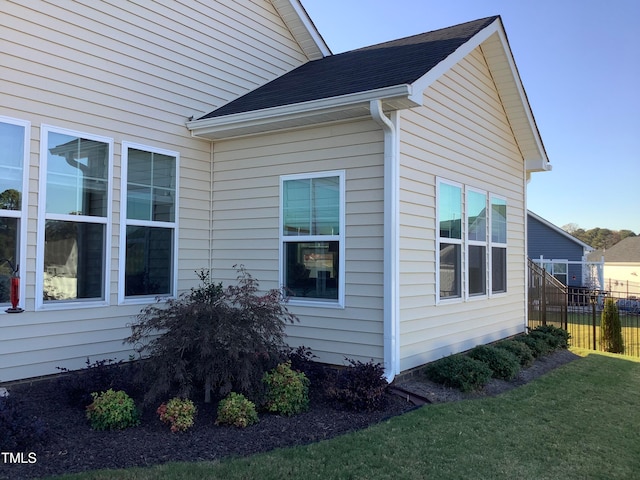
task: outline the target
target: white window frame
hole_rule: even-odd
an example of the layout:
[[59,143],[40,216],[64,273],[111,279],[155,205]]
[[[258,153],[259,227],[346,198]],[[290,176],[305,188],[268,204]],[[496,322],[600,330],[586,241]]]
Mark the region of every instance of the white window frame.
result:
[[[285,271],[284,264],[285,260],[284,249],[284,244],[290,242],[313,242],[317,241],[328,242],[335,241],[339,242],[339,257],[338,300],[326,300],[314,298],[289,297],[289,304],[293,305],[332,308],[344,308],[345,302],[345,212],[346,208],[345,191],[345,170],[335,170],[300,174],[286,175],[280,176],[279,206],[279,283],[284,289],[285,281]],[[329,177],[339,177],[340,198],[339,235],[315,235],[285,236],[283,231],[284,223],[284,182],[292,180],[301,180]]]
[[[489,253],[488,265],[489,275],[489,283],[488,287],[489,291],[489,297],[505,295],[508,293],[508,241],[508,203],[507,198],[499,195],[489,194],[489,201],[488,235],[489,245],[488,249]],[[493,219],[493,199],[503,201],[505,205],[506,214],[505,219],[505,242],[494,242],[492,237]],[[497,248],[501,248],[505,250],[505,287],[504,291],[494,292],[493,281],[493,247]]]
[[[466,281],[465,296],[465,300],[473,300],[486,298],[490,287],[489,276],[491,272],[490,258],[488,253],[489,247],[489,241],[488,241],[490,218],[487,207],[489,200],[489,195],[487,191],[468,186],[465,186],[463,210],[465,219],[464,226],[464,235],[465,245],[464,249],[465,255],[465,266],[464,273]],[[471,192],[485,196],[485,225],[484,240],[471,240],[469,237],[469,197]],[[470,294],[470,280],[469,276],[470,272],[470,246],[479,246],[484,247],[485,259],[484,257],[485,266],[484,273],[485,277],[484,286],[484,293]]]
[[[86,308],[108,306],[110,302],[111,254],[112,219],[113,175],[113,160],[114,142],[113,138],[101,136],[54,126],[42,124],[40,135],[40,159],[38,221],[36,256],[36,291],[35,304],[37,310],[52,310]],[[49,133],[56,133],[104,143],[108,145],[108,165],[107,212],[106,217],[98,217],[82,215],[52,214],[46,214],[48,158],[47,146]],[[44,276],[45,220],[56,220],[100,224],[105,226],[105,233],[103,259],[103,299],[77,299],[65,301],[63,300],[48,302],[43,301]]]
[[[466,278],[465,269],[465,264],[464,241],[466,233],[466,227],[464,201],[464,185],[460,183],[437,177],[436,182],[436,252],[435,250],[436,266],[435,270],[436,278],[436,304],[458,303],[465,299],[465,284]],[[440,185],[445,184],[460,189],[461,200],[461,239],[449,238],[440,238]],[[453,297],[440,297],[440,251],[441,243],[460,245],[460,295]]]
[[[119,265],[118,304],[147,304],[152,300],[158,297],[167,298],[172,298],[177,295],[178,281],[178,250],[179,228],[179,188],[180,156],[178,152],[131,142],[123,141],[121,147],[121,183],[120,212]],[[127,218],[128,153],[129,149],[134,149],[174,157],[176,161],[175,195],[175,213],[173,222],[140,220]],[[130,297],[125,296],[126,238],[126,228],[131,225],[135,226],[167,228],[173,230],[173,257],[172,266],[171,293],[164,295],[153,294]]]
[[[22,181],[21,204],[19,210],[1,210],[0,216],[4,218],[17,218],[19,223],[18,230],[19,233],[17,241],[18,258],[16,259],[18,264],[13,266],[19,268],[19,274],[22,278],[19,291],[19,307],[25,309],[26,275],[25,268],[27,264],[26,259],[27,219],[28,201],[29,193],[28,189],[29,181],[29,169],[31,126],[31,122],[6,116],[0,116],[0,122],[24,127],[23,146]],[[0,309],[0,315],[5,314],[5,306],[11,303],[3,303]]]

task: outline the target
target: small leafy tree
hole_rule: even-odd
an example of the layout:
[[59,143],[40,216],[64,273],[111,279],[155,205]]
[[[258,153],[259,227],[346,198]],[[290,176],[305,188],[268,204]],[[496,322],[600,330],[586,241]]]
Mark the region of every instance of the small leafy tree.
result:
[[279,363],[283,350],[286,323],[293,323],[297,318],[287,310],[279,290],[274,289],[264,294],[259,294],[259,284],[241,265],[238,269],[237,284],[225,287],[212,282],[208,271],[197,272],[202,285],[174,299],[168,299],[162,304],[149,305],[143,309],[132,326],[132,335],[124,341],[138,346],[142,354],[149,357],[145,360],[144,379],[148,387],[145,402],[153,402],[162,395],[170,394],[188,398],[195,386],[204,388],[205,402],[211,402],[210,393],[215,388],[222,397],[233,390],[250,394],[261,391],[263,373]]
[[600,346],[603,351],[614,353],[624,353],[624,348],[621,325],[618,308],[613,298],[606,298],[605,301],[601,317],[600,334]]

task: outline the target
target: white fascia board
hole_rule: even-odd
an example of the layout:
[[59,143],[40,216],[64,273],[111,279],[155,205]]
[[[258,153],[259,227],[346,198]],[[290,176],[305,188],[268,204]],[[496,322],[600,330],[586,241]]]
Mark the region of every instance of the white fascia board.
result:
[[371,100],[381,100],[385,103],[390,100],[401,100],[405,102],[411,96],[412,86],[407,84],[400,85],[351,94],[286,105],[222,116],[191,121],[186,123],[187,128],[191,131],[192,136],[213,139],[226,138],[225,132],[237,132],[243,130],[264,132],[279,129],[279,124],[290,124],[292,120],[298,120],[302,125],[304,119],[329,113],[352,109],[360,105],[368,107]]
[[303,49],[310,60],[322,58],[331,55],[331,51],[321,35],[304,7],[299,0],[270,0],[298,43]]

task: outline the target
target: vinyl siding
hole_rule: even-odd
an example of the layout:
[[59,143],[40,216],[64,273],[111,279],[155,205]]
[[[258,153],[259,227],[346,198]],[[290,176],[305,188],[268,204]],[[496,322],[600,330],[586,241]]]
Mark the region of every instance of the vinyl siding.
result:
[[[477,48],[425,91],[423,107],[415,108],[401,113],[400,172],[400,333],[400,370],[404,371],[452,353],[523,331],[525,310],[524,165],[481,50]],[[508,273],[508,294],[436,304],[436,257],[437,253],[436,208],[436,180],[437,176],[507,198]]]
[[[127,358],[131,350],[122,341],[130,332],[128,325],[143,305],[118,305],[120,209],[121,147],[123,140],[180,153],[178,291],[184,291],[198,282],[193,271],[210,265],[211,143],[193,138],[184,124],[190,116],[200,116],[308,60],[269,1],[116,1],[83,1],[69,2],[3,2],[0,27],[0,115],[31,121],[27,237],[22,245],[26,250],[26,264],[21,265],[21,278],[25,284],[24,313],[14,315],[0,314],[0,382],[55,373],[56,367],[83,368],[86,358]],[[37,219],[39,199],[40,132],[42,123],[113,139],[112,213],[107,230],[111,244],[106,260],[110,275],[107,307],[87,308],[78,303],[68,308],[35,312]]]
[[284,175],[341,170],[345,171],[346,194],[345,217],[346,229],[345,308],[317,308],[289,305],[289,309],[299,317],[300,322],[286,328],[290,345],[303,345],[313,350],[319,361],[342,365],[345,357],[382,361],[382,326],[383,170],[383,133],[373,121],[359,121],[351,123],[328,125],[283,133],[219,142],[214,146],[214,169],[213,266],[217,278],[232,282],[236,275],[233,265],[242,264],[257,279],[263,289],[278,288],[280,203],[279,194],[280,175]]

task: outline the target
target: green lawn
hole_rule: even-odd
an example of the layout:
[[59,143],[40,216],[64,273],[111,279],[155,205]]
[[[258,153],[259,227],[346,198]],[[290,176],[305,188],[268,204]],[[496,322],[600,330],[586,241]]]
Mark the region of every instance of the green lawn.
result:
[[640,471],[640,359],[576,350],[583,358],[562,367],[529,384],[494,398],[427,406],[365,430],[308,446],[279,450],[270,453],[216,463],[171,464],[150,468],[97,472],[61,477],[67,479],[306,479],[630,479],[637,478]]

